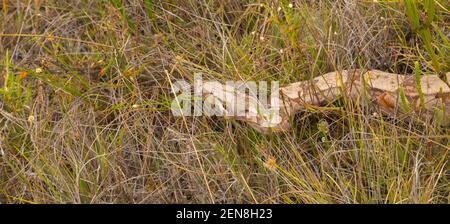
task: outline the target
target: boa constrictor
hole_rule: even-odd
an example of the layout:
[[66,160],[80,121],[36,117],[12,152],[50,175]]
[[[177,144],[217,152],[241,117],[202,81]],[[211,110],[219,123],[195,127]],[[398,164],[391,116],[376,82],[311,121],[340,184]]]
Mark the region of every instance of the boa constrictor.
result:
[[[369,108],[377,110],[384,114],[394,117],[399,114],[405,114],[410,116],[427,120],[435,120],[446,126],[450,124],[450,87],[436,75],[421,76],[418,80],[414,75],[409,76],[384,72],[377,70],[363,70],[357,69],[331,72],[310,80],[292,83],[279,89],[280,108],[276,121],[270,126],[271,119],[258,113],[249,113],[257,111],[257,104],[249,104],[250,108],[246,108],[247,113],[243,116],[225,115],[226,118],[240,120],[246,122],[261,133],[276,132],[282,132],[290,129],[291,123],[289,118],[298,112],[310,108],[318,108],[343,97],[354,102],[366,102]],[[232,105],[237,102],[229,102],[243,97],[249,101],[256,100],[248,94],[237,89],[231,90],[222,84],[216,82],[212,84],[205,83],[202,87],[202,95],[207,96],[213,96],[224,105]],[[224,91],[236,97],[228,97],[220,91]],[[450,72],[446,73],[447,80],[450,80]],[[223,105],[222,110],[226,113],[226,109]]]

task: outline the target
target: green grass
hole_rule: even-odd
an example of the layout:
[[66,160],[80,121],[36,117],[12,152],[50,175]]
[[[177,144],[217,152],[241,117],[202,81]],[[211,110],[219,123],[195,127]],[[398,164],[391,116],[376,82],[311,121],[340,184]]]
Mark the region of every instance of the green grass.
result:
[[[421,75],[437,74],[442,75],[449,70],[449,4],[445,1],[339,1],[213,1],[166,1],[76,0],[71,2],[48,0],[44,1],[7,1],[0,16],[0,186],[0,203],[367,203],[450,203],[449,130],[433,121],[412,120],[405,117],[388,118],[368,109],[364,102],[350,102],[345,98],[319,110],[311,108],[292,118],[293,130],[284,134],[263,136],[243,123],[219,118],[197,117],[175,117],[169,112],[172,99],[171,83],[178,79],[193,81],[194,73],[202,73],[204,79],[223,81],[232,80],[278,80],[283,84],[312,78],[330,71],[355,68],[378,69],[394,73],[415,75],[419,87]],[[403,94],[401,103],[406,111],[411,106]]]

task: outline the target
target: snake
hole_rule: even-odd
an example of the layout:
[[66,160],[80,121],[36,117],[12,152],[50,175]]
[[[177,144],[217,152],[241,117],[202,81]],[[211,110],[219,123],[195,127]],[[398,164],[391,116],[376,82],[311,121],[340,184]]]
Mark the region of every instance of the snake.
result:
[[[288,132],[292,127],[292,117],[301,111],[307,111],[313,109],[319,109],[333,103],[339,99],[365,105],[372,110],[378,111],[382,114],[393,117],[400,115],[408,115],[405,117],[416,118],[425,121],[435,121],[444,126],[448,126],[450,122],[450,86],[437,75],[404,75],[386,72],[378,70],[352,69],[329,72],[308,80],[291,83],[280,88],[277,96],[280,100],[279,111],[276,116],[268,116],[258,112],[258,100],[250,94],[217,82],[204,83],[201,88],[203,96],[213,98],[222,105],[218,108],[223,111],[225,119],[233,119],[245,122],[262,134]],[[230,108],[226,108],[226,105],[236,105],[238,99],[245,99],[248,105],[244,112],[239,115],[228,113]],[[446,72],[445,77],[450,81],[450,72]]]

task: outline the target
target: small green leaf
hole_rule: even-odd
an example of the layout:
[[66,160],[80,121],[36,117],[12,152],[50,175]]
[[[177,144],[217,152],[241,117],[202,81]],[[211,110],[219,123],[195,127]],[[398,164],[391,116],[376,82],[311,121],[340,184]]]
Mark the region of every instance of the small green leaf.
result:
[[399,88],[400,101],[402,110],[407,113],[410,113],[411,109],[409,105],[409,103],[407,99],[404,91],[402,87]]
[[416,60],[415,65],[415,71],[416,87],[419,95],[420,101],[420,108],[424,109],[425,108],[424,101],[424,97],[423,92],[421,86],[421,81],[420,74],[421,72],[419,66],[419,64]]

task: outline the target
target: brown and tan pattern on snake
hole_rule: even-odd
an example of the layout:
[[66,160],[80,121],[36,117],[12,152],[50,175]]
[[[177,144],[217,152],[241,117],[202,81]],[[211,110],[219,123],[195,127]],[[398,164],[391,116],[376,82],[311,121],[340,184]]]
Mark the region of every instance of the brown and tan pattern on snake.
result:
[[[444,126],[450,124],[450,87],[436,75],[421,76],[420,81],[416,80],[415,76],[410,76],[388,73],[376,70],[360,70],[347,70],[331,72],[307,81],[293,83],[280,88],[281,105],[280,114],[282,121],[278,123],[270,129],[262,125],[263,121],[267,122],[267,118],[257,114],[237,117],[227,117],[246,122],[261,133],[274,132],[280,132],[289,130],[291,125],[289,117],[300,111],[311,107],[316,108],[330,103],[339,98],[346,97],[347,100],[351,100],[355,102],[367,102],[371,109],[378,110],[387,115],[391,116],[395,116],[399,114],[405,114],[426,120],[434,119]],[[203,86],[203,95],[214,95],[222,101],[226,101],[230,99],[221,98],[216,92],[220,88],[225,89],[224,85],[216,83],[216,86]],[[252,101],[249,95],[237,92],[233,93],[240,97],[244,97]],[[446,73],[447,80],[450,80],[450,73]],[[257,110],[254,108],[249,108],[249,110]]]

